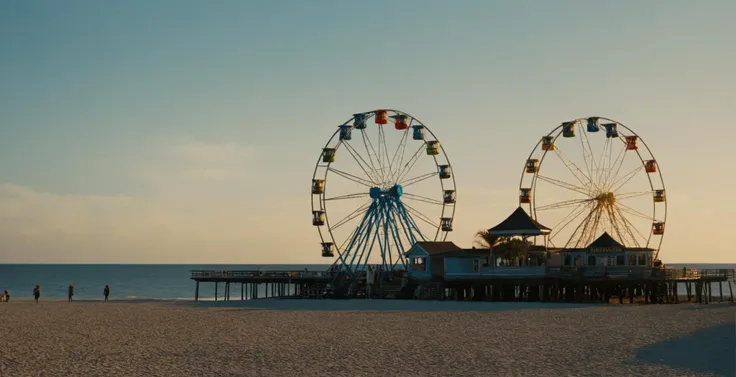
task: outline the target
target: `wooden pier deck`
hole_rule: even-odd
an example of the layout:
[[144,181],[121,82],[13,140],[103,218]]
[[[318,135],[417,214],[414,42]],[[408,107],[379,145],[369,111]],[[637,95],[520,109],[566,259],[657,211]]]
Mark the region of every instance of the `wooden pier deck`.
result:
[[[687,302],[707,303],[727,300],[734,302],[734,286],[736,282],[736,269],[722,269],[587,267],[561,267],[542,268],[534,267],[525,272],[525,268],[509,268],[483,269],[477,273],[449,274],[442,279],[434,279],[430,282],[418,282],[405,277],[382,283],[381,278],[372,286],[373,294],[362,278],[351,297],[375,297],[375,292],[384,291],[388,286],[391,291],[407,290],[413,296],[423,296],[412,292],[433,291],[433,295],[424,298],[485,301],[546,301],[607,302],[617,297],[620,303],[625,299],[633,303],[636,298],[645,303],[678,303],[683,300]],[[195,300],[199,300],[200,283],[215,283],[215,300],[219,300],[219,283],[224,283],[223,300],[229,301],[233,295],[231,291],[232,285],[240,284],[240,299],[275,298],[327,298],[331,296],[330,286],[334,277],[330,271],[287,270],[271,271],[252,270],[246,271],[206,270],[193,270],[190,278],[196,282]],[[714,283],[719,288],[715,295],[713,291]],[[679,293],[682,286],[686,294]]]

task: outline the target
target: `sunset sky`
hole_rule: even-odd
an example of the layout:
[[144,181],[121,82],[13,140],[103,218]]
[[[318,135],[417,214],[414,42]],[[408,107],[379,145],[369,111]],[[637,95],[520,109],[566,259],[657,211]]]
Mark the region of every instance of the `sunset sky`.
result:
[[309,184],[320,150],[338,126],[354,113],[387,107],[411,113],[434,131],[450,157],[457,180],[458,204],[452,241],[469,248],[476,231],[499,223],[518,206],[519,174],[538,139],[565,120],[590,116],[612,117],[636,131],[652,149],[663,173],[668,199],[667,231],[660,255],[665,262],[736,262],[730,231],[736,206],[736,179],[733,174],[736,108],[735,2],[726,0],[649,2],[631,1],[358,1],[137,1],[112,2],[74,1],[0,2],[0,263],[321,263],[318,234],[310,222]]

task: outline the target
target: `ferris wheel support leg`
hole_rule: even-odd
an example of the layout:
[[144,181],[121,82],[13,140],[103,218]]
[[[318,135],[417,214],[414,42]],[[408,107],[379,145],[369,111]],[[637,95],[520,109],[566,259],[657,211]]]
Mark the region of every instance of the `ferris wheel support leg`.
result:
[[[363,241],[358,244],[358,248],[361,249],[360,254],[356,252],[350,262],[353,272],[357,272],[358,267],[362,265],[364,260],[367,261],[378,237],[378,229],[373,233],[379,220],[377,207],[374,207],[370,214],[370,220],[366,229]],[[371,235],[373,234],[370,244],[367,242]],[[357,264],[356,261],[356,256],[357,258]]]
[[[385,255],[382,262],[383,268],[384,270],[388,270],[393,263],[393,256],[391,252],[390,245],[394,236],[391,234],[390,221],[390,217],[386,214],[386,220],[384,223],[384,235],[386,247],[385,251]],[[388,208],[387,210],[384,212],[388,212]]]
[[419,229],[418,225],[416,223],[406,210],[403,204],[399,201],[397,201],[397,206],[399,209],[400,218],[405,222],[409,229],[411,235],[411,239],[413,243],[417,243],[417,237],[413,234],[416,232],[421,240],[426,240],[426,239]]
[[362,231],[371,223],[373,210],[375,206],[375,201],[369,207],[347,247],[345,252],[341,254],[342,263],[341,268],[347,271],[350,276],[355,276],[355,271],[351,268],[352,262],[357,254],[357,250],[360,246],[367,239],[368,235]]
[[[407,264],[404,255],[404,253],[406,250],[401,240],[400,233],[398,229],[398,226],[394,217],[391,217],[392,233],[393,238],[395,243],[399,248],[398,258],[395,264],[392,264],[391,269],[392,271],[396,265],[400,262],[405,268]],[[396,208],[392,206],[391,210],[396,213]]]

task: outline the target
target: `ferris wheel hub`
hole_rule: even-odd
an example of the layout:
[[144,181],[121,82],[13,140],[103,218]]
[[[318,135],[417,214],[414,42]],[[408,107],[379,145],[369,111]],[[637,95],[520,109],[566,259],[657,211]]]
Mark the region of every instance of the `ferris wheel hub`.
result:
[[403,195],[403,186],[397,184],[384,191],[381,187],[374,187],[370,188],[369,193],[370,197],[373,199],[388,197],[392,197],[397,198]]
[[615,204],[616,200],[615,195],[613,192],[603,192],[599,194],[594,198],[601,204],[606,205],[611,205]]

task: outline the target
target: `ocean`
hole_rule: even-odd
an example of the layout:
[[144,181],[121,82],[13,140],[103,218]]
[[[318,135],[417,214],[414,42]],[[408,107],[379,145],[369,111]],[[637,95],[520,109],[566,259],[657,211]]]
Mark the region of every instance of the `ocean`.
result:
[[[31,299],[34,285],[40,285],[42,292],[42,299],[66,299],[68,286],[72,284],[75,288],[74,298],[78,300],[98,300],[103,298],[103,290],[106,284],[110,286],[110,299],[137,300],[194,300],[195,282],[190,279],[190,270],[302,270],[306,269],[323,271],[328,269],[330,265],[190,265],[82,264],[0,264],[0,293],[7,289],[11,292],[11,298]],[[214,284],[203,284],[200,288],[200,300],[214,300]],[[260,298],[265,294],[265,287],[261,287]],[[223,291],[221,284],[218,296],[222,297]]]
[[[123,265],[101,264],[0,264],[0,293],[6,289],[10,291],[12,298],[31,299],[34,286],[41,285],[42,299],[65,299],[67,295],[67,287],[72,283],[75,287],[75,300],[102,300],[104,285],[109,285],[111,290],[110,299],[127,300],[194,300],[195,282],[190,279],[190,270],[301,270],[305,269],[323,271],[330,265],[143,265],[127,264]],[[685,265],[689,268],[714,269],[736,269],[736,264],[667,264],[668,267],[681,268]],[[200,300],[214,300],[214,284],[203,284],[200,290]],[[718,295],[718,285],[714,285],[713,294]],[[265,287],[261,287],[260,298],[265,295]],[[684,285],[681,285],[681,294],[685,294]],[[727,286],[724,285],[724,293],[728,294]],[[219,289],[219,296],[222,297],[223,289]]]

